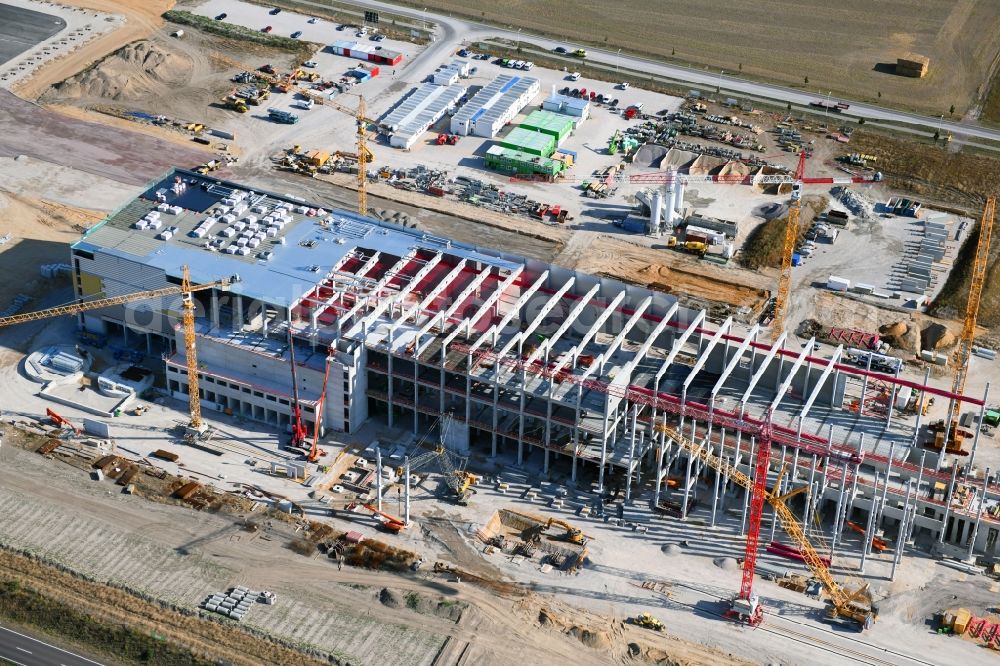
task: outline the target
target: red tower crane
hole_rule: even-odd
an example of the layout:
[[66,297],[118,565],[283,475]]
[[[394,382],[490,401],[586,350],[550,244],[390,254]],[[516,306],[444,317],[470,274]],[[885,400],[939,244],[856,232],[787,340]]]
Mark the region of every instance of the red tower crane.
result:
[[734,601],[728,615],[740,618],[755,626],[763,620],[763,607],[757,596],[753,594],[753,582],[760,537],[760,532],[764,505],[768,496],[767,485],[771,448],[771,411],[769,410],[757,436],[757,449],[755,457],[753,485],[751,496],[742,580],[739,595]]

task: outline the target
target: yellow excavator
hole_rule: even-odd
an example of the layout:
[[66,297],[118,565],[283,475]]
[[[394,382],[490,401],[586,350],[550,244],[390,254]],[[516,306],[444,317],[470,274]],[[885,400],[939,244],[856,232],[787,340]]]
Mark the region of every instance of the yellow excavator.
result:
[[562,520],[550,517],[546,525],[546,530],[550,528],[554,525],[561,527],[566,531],[559,537],[571,543],[581,545],[585,545],[587,541],[587,537],[583,534],[581,530]]

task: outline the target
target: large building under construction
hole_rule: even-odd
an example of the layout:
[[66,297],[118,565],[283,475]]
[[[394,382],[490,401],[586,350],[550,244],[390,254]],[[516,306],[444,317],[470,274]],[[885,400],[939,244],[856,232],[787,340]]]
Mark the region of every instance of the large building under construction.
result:
[[[709,320],[705,311],[683,307],[675,296],[448,239],[177,169],[90,231],[71,248],[77,297],[112,296],[179,283],[183,265],[197,284],[236,274],[240,280],[227,290],[196,291],[198,357],[202,406],[284,429],[292,414],[290,359],[294,350],[301,403],[310,427],[320,410],[325,431],[355,432],[372,417],[402,430],[425,431],[442,413],[454,416],[445,444],[456,453],[533,467],[551,477],[600,488],[619,487],[628,495],[663,486],[653,479],[676,478],[684,513],[700,467],[652,426],[664,421],[739,465],[747,466],[760,427],[770,414],[776,463],[788,462],[787,487],[804,485],[806,520],[824,501],[837,507],[837,519],[861,522],[875,508],[879,524],[932,532],[954,546],[995,549],[999,526],[983,507],[951,507],[951,472],[938,471],[937,452],[925,455],[917,442],[923,398],[951,399],[947,391],[903,379],[893,360],[844,345],[819,352],[816,340],[771,339],[758,325]],[[94,333],[117,336],[164,355],[166,387],[176,398],[186,398],[187,374],[177,301],[145,302],[83,314],[80,324]],[[729,480],[710,499],[713,521]],[[964,397],[965,409],[980,414],[985,401]]]

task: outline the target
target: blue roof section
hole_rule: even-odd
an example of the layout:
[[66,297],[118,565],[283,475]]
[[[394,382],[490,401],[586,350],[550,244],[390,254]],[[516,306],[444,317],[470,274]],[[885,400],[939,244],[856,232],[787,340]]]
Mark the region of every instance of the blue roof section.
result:
[[500,91],[502,93],[506,92],[509,90],[521,80],[521,77],[517,76],[513,76],[508,82],[501,86]]
[[[329,228],[324,230],[318,223],[320,218],[296,214],[284,233],[285,243],[275,247],[273,258],[268,262],[206,250],[179,234],[177,240],[157,242],[152,251],[142,255],[93,242],[95,231],[104,226],[117,226],[120,234],[147,234],[127,227],[127,221],[116,221],[114,213],[106,223],[96,226],[72,246],[77,249],[104,253],[135,261],[139,257],[144,264],[162,269],[169,276],[180,277],[182,265],[188,265],[193,283],[209,282],[234,274],[240,275],[240,281],[229,288],[232,293],[264,301],[274,305],[287,305],[296,301],[313,289],[345,255],[357,247],[374,249],[386,255],[402,257],[415,248],[421,248],[512,270],[520,264],[495,257],[474,247],[339,209],[326,209]],[[227,195],[219,192],[220,188],[250,190],[249,186],[215,179],[176,168],[139,198],[151,199],[159,189],[172,186],[176,175],[193,182],[181,196],[170,193],[167,203],[198,211],[199,217]],[[253,189],[255,193],[296,206],[320,207],[301,200]],[[150,246],[146,244],[126,244],[131,249]],[[210,185],[209,191],[200,185]]]

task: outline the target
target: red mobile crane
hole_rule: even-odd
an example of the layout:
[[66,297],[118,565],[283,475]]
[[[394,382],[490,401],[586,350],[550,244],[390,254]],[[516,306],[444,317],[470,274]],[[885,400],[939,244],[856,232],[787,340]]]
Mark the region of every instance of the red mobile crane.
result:
[[291,331],[289,328],[288,335],[293,391],[293,419],[291,436],[287,448],[298,450],[302,450],[306,448],[306,442],[307,430],[302,422],[298,391],[294,343]]
[[327,389],[328,380],[330,372],[330,361],[333,350],[332,346],[328,353],[324,377],[321,394],[315,408],[315,419],[313,437],[312,443],[307,458],[308,462],[317,462],[320,457],[326,455],[326,451],[318,450],[319,432]]

